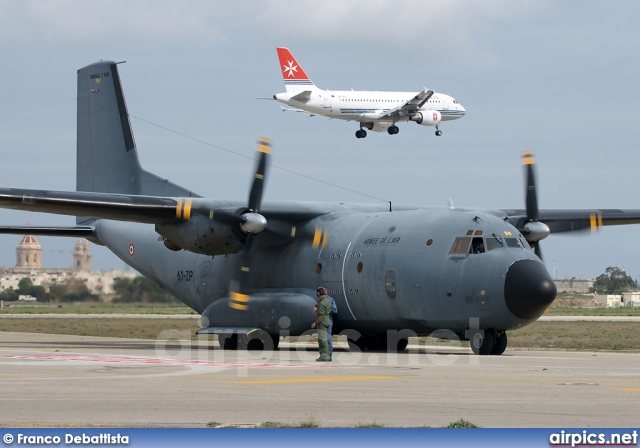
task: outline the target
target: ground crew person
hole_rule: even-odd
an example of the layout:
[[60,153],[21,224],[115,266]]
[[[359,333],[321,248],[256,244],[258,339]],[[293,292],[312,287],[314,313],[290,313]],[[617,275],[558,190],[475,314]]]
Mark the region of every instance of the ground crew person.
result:
[[319,287],[316,292],[319,302],[315,308],[316,312],[316,320],[311,325],[311,329],[317,329],[318,341],[320,357],[315,360],[318,362],[330,362],[331,360],[328,342],[328,332],[331,322],[330,318],[331,306],[331,302],[328,298],[326,290],[324,287]]

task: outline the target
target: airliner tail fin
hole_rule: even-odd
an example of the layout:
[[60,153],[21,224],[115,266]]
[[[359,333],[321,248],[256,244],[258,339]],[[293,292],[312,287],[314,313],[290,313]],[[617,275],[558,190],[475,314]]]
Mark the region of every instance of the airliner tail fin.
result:
[[287,48],[278,47],[277,51],[283,78],[287,92],[294,92],[304,90],[309,90],[309,88],[315,88],[315,86],[298,62]]

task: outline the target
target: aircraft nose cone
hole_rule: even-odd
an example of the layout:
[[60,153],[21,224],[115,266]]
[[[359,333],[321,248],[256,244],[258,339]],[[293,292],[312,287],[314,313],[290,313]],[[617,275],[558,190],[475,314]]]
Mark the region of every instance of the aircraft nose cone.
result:
[[505,301],[508,308],[515,316],[524,319],[533,319],[538,318],[553,301],[555,299],[557,291],[555,284],[543,264],[538,261],[532,260],[519,260],[509,267],[505,280]]

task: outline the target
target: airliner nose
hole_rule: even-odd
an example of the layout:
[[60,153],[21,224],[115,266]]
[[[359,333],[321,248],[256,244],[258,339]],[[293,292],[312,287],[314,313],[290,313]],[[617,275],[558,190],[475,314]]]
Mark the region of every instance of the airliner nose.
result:
[[544,265],[538,261],[526,259],[517,261],[509,267],[505,280],[505,287],[504,291],[507,308],[516,316],[523,319],[533,319],[538,318],[553,301],[556,296],[557,290],[555,285]]

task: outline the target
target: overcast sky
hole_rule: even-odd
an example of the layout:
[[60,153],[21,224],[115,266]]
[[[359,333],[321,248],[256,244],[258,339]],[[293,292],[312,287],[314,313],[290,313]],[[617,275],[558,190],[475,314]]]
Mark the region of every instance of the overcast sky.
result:
[[[266,186],[265,200],[302,200],[370,202],[377,198],[404,204],[446,206],[449,196],[457,207],[524,208],[524,183],[519,151],[534,149],[538,163],[538,200],[541,208],[639,208],[640,72],[640,4],[636,1],[398,1],[195,1],[185,2],[125,0],[104,2],[0,0],[0,50],[2,69],[0,88],[0,119],[1,187],[75,190],[76,102],[76,70],[99,60],[127,61],[119,69],[141,161],[145,168],[207,197],[246,199],[251,177],[256,136],[265,135],[274,139],[273,166]],[[284,91],[275,48],[288,46],[317,87],[331,89],[417,91],[425,87],[454,96],[468,110],[465,118],[442,125],[443,137],[435,137],[433,129],[406,122],[395,136],[370,132],[366,139],[355,139],[356,123],[281,112],[279,102],[255,99]],[[550,236],[542,245],[546,266],[560,277],[596,277],[609,266],[623,267],[634,279],[640,277],[640,226],[610,227],[593,236]],[[45,267],[70,267],[74,240],[40,237]],[[1,225],[74,225],[75,218],[0,210]],[[94,269],[122,268],[124,264],[106,250],[92,244]],[[14,266],[18,236],[0,236],[0,264]],[[303,177],[320,178],[345,190]]]

